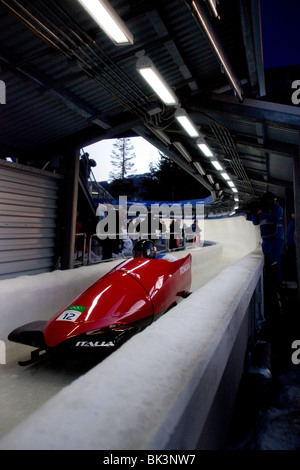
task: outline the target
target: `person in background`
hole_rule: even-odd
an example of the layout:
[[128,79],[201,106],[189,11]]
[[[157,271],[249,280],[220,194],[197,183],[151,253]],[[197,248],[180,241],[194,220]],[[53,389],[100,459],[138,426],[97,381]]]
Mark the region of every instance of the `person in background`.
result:
[[89,158],[89,155],[86,151],[85,153],[81,155],[80,162],[79,161],[80,167],[80,173],[86,185],[88,186],[88,181],[90,176],[91,168],[97,166],[97,164],[95,161],[95,160]]
[[262,239],[262,250],[265,257],[265,261],[267,269],[270,268],[271,277],[277,288],[281,287],[282,279],[281,260],[284,243],[283,216],[283,209],[277,201],[273,193],[267,192],[262,197],[260,202],[252,214],[252,221],[254,225],[259,225]]
[[169,248],[172,249],[178,249],[180,245],[181,233],[182,233],[179,222],[178,221],[173,219],[170,224],[170,229]]
[[198,221],[195,219],[192,224],[191,229],[194,235],[193,241],[193,245],[195,246],[199,246],[200,244],[200,240],[201,236],[200,235],[202,230],[200,228],[198,224]]

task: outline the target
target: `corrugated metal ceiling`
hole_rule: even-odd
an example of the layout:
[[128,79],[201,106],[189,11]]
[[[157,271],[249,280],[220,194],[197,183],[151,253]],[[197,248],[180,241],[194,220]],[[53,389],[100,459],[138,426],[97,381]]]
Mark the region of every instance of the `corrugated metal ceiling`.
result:
[[[252,27],[259,22],[251,9],[247,10],[252,26],[245,19],[245,8],[241,14],[238,0],[229,1],[219,0],[220,20],[213,18],[207,9],[207,2],[199,0],[233,70],[242,86],[245,97],[251,99],[252,113],[241,115],[240,110],[218,99],[228,95],[238,102],[212,48],[203,31],[196,22],[186,1],[182,0],[114,0],[110,2],[134,35],[134,45],[117,47],[103,33],[76,0],[32,1],[0,0],[0,56],[1,78],[6,84],[6,105],[0,108],[1,116],[0,140],[2,157],[36,158],[41,165],[46,154],[71,141],[83,146],[100,139],[134,133],[133,129],[142,129],[142,135],[162,149],[192,174],[214,195],[219,206],[231,204],[232,194],[216,172],[212,172],[209,162],[199,154],[194,142],[187,138],[174,123],[174,109],[165,108],[138,75],[135,68],[137,59],[136,54],[144,50],[175,91],[183,107],[189,112],[235,180],[242,200],[254,196],[258,196],[276,179],[278,188],[284,188],[286,181],[290,182],[292,172],[287,170],[281,178],[279,170],[289,156],[289,168],[293,153],[298,152],[299,134],[294,115],[289,121],[289,112],[285,109],[286,123],[279,122],[275,112],[273,118],[266,119],[260,109],[255,108],[255,102],[262,103],[259,97],[259,68],[252,63],[245,51],[254,50],[258,38],[253,36]],[[192,163],[188,164],[172,144],[175,138],[185,145],[194,160],[200,162],[206,174],[200,175]],[[216,129],[223,129],[230,139],[234,160],[229,158],[222,132],[216,136]],[[223,190],[224,199],[219,198],[217,188],[207,180],[207,173],[212,174]],[[170,141],[167,146],[156,135],[162,128]],[[155,120],[149,116],[148,111],[157,106],[162,110]],[[276,143],[280,143],[285,157],[271,153]],[[256,63],[262,59],[256,51]]]

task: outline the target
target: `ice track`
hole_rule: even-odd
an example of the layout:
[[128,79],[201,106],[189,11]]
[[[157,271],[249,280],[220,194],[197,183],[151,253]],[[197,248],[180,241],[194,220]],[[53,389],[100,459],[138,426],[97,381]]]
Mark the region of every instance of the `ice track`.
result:
[[[18,361],[28,359],[33,348],[8,342],[0,331],[0,338],[6,341],[6,364],[0,365],[0,439],[68,385],[90,370],[94,366],[92,362],[68,360],[68,359],[56,362],[45,359],[35,364],[24,367],[18,366]],[[192,250],[193,274],[192,291],[199,289],[229,266],[256,248],[259,242],[259,238],[256,231],[251,224],[245,221],[244,216],[232,220],[226,219],[208,221],[205,228],[205,238],[215,242],[222,247],[210,258],[198,259],[197,250]],[[19,325],[27,322],[20,318]],[[183,252],[176,255],[182,257]],[[1,293],[1,280],[0,285],[0,297]],[[12,285],[15,280],[11,280]],[[5,335],[7,332],[4,327]]]

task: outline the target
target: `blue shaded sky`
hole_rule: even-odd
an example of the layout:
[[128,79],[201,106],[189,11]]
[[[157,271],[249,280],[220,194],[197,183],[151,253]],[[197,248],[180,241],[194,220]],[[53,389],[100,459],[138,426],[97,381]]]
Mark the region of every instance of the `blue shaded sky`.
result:
[[266,69],[278,67],[282,67],[300,64],[300,0],[261,0],[261,9],[262,29],[263,45],[264,63]]

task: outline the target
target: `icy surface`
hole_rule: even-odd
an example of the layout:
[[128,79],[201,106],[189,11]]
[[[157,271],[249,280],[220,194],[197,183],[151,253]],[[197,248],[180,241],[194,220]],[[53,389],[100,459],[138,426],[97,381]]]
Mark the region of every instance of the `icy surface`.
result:
[[[150,441],[161,422],[162,410],[171,409],[182,392],[190,374],[196,366],[199,355],[208,350],[216,329],[224,319],[225,311],[235,299],[237,292],[231,289],[223,291],[229,278],[234,282],[243,282],[241,274],[226,268],[253,250],[258,244],[257,231],[243,218],[235,218],[230,226],[226,220],[210,221],[206,226],[206,238],[222,244],[223,252],[212,261],[203,259],[197,263],[197,252],[192,251],[194,270],[192,290],[206,286],[199,299],[196,294],[185,300],[187,311],[180,305],[106,359],[101,364],[90,371],[83,365],[74,369],[71,365],[59,364],[50,366],[47,362],[24,368],[18,366],[17,361],[28,357],[28,347],[10,344],[7,349],[8,364],[0,367],[0,396],[2,404],[0,414],[0,437],[7,434],[7,438],[1,443],[1,448],[19,448],[19,444],[29,449],[35,443],[36,448],[60,447],[64,443],[65,448],[99,448],[99,434],[101,438],[101,448],[118,448],[121,442],[128,448],[137,448],[146,444],[135,440],[147,432]],[[47,319],[54,313],[44,310],[46,300],[50,298],[54,305],[61,304],[62,299],[55,291],[70,288],[64,277],[67,273],[57,273],[57,280],[47,290],[44,279],[42,288],[26,277],[11,281],[0,281],[0,293],[4,300],[12,284],[16,292],[19,283],[28,290],[27,301],[31,300],[37,319]],[[72,298],[79,292],[72,292],[81,286],[81,291],[94,281],[98,266],[77,270],[78,281],[68,294]],[[22,311],[21,299],[15,296],[11,300],[12,308],[8,315],[13,315],[14,309]],[[32,320],[25,308],[23,319],[13,317],[14,327]],[[127,430],[123,431],[119,418],[126,407]],[[140,434],[136,432],[136,422],[130,422],[134,409],[140,428]],[[98,429],[96,418],[91,425],[89,417],[92,413],[94,417],[104,420]],[[18,437],[22,436],[22,444],[15,440],[14,433],[8,434],[16,426]],[[38,419],[42,416],[52,416],[47,425]],[[48,444],[48,431],[50,424],[54,441]],[[109,423],[110,433],[103,433],[103,422]],[[28,426],[34,428],[35,441],[32,434],[27,434]],[[180,411],[180,406],[174,408],[174,420]],[[52,414],[53,407],[61,409],[57,415]],[[87,436],[88,442],[82,442],[83,434]],[[73,411],[76,415],[76,425],[74,430],[74,418]],[[117,432],[119,441],[113,440]],[[213,279],[224,271],[223,276]],[[155,402],[153,396],[160,397]],[[151,373],[155,372],[155,381]]]
[[[235,335],[229,331],[229,336],[224,349],[218,350],[218,346],[227,330],[240,295],[251,273],[259,263],[260,257],[254,256],[241,261],[239,265],[228,268],[144,331],[136,336],[97,366],[61,391],[26,420],[0,444],[0,448],[23,449],[149,449],[157,433],[161,432],[159,445],[163,446],[168,440],[169,436],[180,417],[200,378],[205,376],[208,365],[215,371],[209,378],[209,383],[203,384],[204,391],[208,385],[211,392],[202,396],[203,419],[221,378],[230,349]],[[241,318],[235,318],[233,323],[237,329]]]

